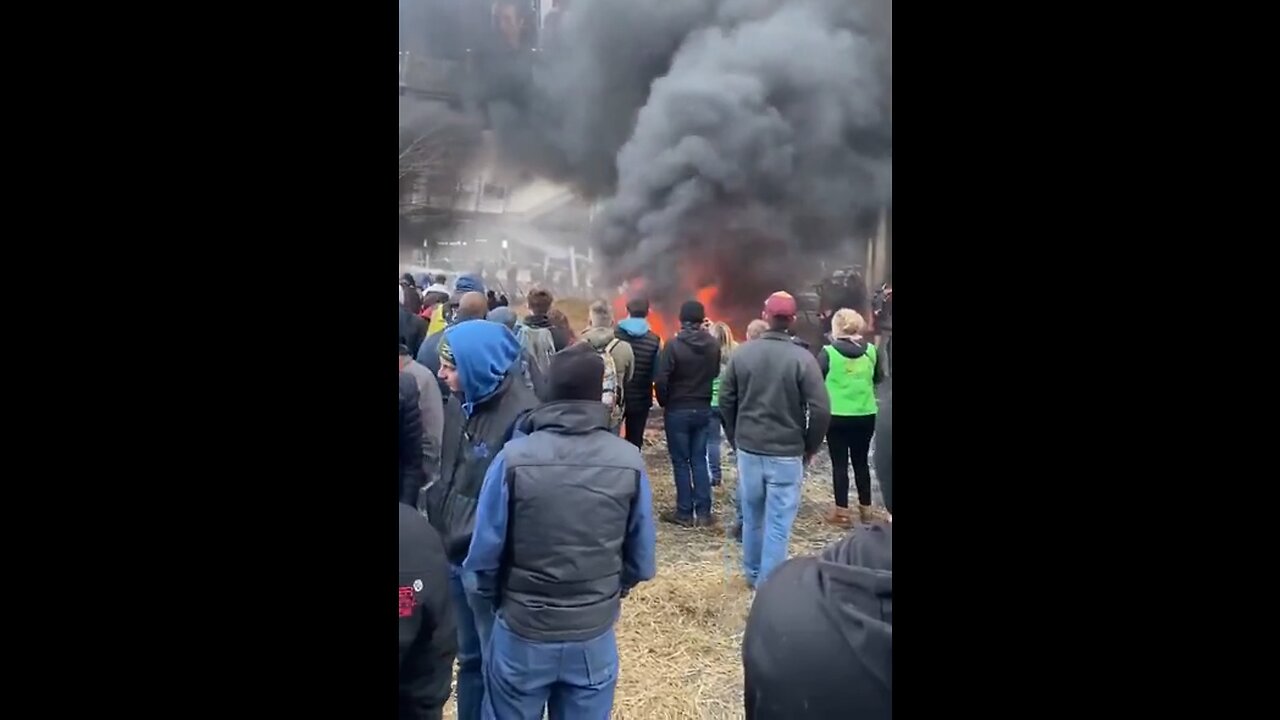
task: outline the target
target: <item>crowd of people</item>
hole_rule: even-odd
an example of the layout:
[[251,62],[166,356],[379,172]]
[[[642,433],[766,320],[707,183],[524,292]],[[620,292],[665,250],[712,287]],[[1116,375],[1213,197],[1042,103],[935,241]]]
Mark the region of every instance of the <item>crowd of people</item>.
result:
[[[728,324],[712,322],[696,299],[679,307],[680,330],[662,339],[648,325],[649,301],[632,297],[616,324],[609,303],[593,303],[587,327],[575,334],[545,288],[529,291],[524,319],[485,288],[482,277],[463,273],[450,289],[412,277],[400,283],[400,717],[438,718],[450,693],[450,672],[456,655],[458,718],[609,718],[619,667],[614,626],[627,593],[656,574],[655,515],[643,450],[644,430],[655,400],[662,410],[677,502],[657,517],[685,529],[718,526],[712,488],[721,484],[721,436],[735,457],[738,478],[732,534],[742,542],[744,583],[756,593],[743,641],[746,717],[827,717],[834,713],[889,717],[891,680],[891,516],[872,509],[868,455],[875,436],[877,471],[887,511],[891,509],[891,454],[875,387],[890,375],[862,316],[847,307],[834,314],[831,333],[817,358],[793,336],[797,301],[784,291],[772,294],[740,344]],[[833,505],[826,520],[854,532],[819,556],[786,560],[805,469],[825,440],[832,458]],[[850,467],[859,504],[856,517],[848,507]]]

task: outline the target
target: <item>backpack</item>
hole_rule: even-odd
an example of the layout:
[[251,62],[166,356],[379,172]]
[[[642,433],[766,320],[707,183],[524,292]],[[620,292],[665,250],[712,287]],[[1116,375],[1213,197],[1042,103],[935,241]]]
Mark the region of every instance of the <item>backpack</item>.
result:
[[549,328],[533,328],[519,322],[516,327],[516,334],[522,348],[527,349],[532,357],[540,375],[545,377],[549,370],[551,357],[555,352],[554,339]]
[[610,410],[609,427],[617,427],[624,417],[624,386],[619,382],[616,364],[612,355],[612,350],[621,341],[613,337],[603,348],[596,351],[602,358],[604,365],[604,372],[602,401]]

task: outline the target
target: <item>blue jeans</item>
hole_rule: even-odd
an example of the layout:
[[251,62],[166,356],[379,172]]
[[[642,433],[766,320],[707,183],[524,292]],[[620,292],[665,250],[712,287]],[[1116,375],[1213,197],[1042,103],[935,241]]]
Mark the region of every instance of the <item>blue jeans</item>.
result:
[[[742,497],[742,481],[740,477],[734,495],[735,519],[735,527],[739,528],[743,527]],[[741,542],[741,535],[739,532],[738,542]]]
[[459,665],[457,681],[457,720],[479,720],[485,692],[482,674],[484,649],[492,632],[494,621],[494,608],[489,601],[475,592],[474,578],[457,567],[450,567],[450,587],[456,620],[458,645],[457,658]]
[[770,573],[787,558],[791,529],[798,510],[803,476],[803,463],[801,457],[776,457],[753,454],[738,448],[737,455],[743,522],[743,567],[749,583],[753,588],[765,581]]
[[483,718],[487,720],[541,720],[545,705],[550,720],[609,720],[619,667],[615,633],[612,627],[596,638],[581,642],[549,643],[536,642],[517,636],[500,617],[495,625],[485,664],[485,696]]
[[670,411],[664,416],[666,436],[672,461],[677,498],[677,514],[686,518],[696,515],[700,517],[709,517],[711,512],[711,499],[710,478],[706,459],[707,435],[711,412],[709,408]]
[[707,443],[707,459],[712,486],[719,485],[722,479],[721,458],[721,435],[722,431],[721,418],[718,408],[712,408],[710,420],[707,429],[708,434]]

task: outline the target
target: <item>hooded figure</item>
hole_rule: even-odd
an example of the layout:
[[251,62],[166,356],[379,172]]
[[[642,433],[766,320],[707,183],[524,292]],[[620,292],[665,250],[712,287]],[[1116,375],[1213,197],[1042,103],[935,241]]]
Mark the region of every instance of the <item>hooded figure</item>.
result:
[[820,556],[796,557],[779,566],[757,592],[746,625],[743,641],[745,718],[749,719],[855,718],[859,720],[889,720],[892,715],[892,557],[891,526],[873,524],[828,547]]
[[520,350],[518,341],[505,326],[483,320],[462,322],[444,331],[439,346],[441,378],[452,392],[446,402],[440,478],[426,493],[429,520],[441,535],[451,567],[451,587],[458,615],[458,695],[459,717],[478,717],[484,690],[481,670],[483,647],[493,628],[493,603],[476,593],[473,580],[466,577],[460,568],[470,546],[475,523],[477,502],[488,467],[510,438],[516,419],[539,403],[515,369]]
[[665,408],[664,420],[677,494],[676,508],[661,515],[665,521],[684,526],[714,524],[709,469],[707,463],[707,436],[712,414],[711,408],[712,386],[720,371],[720,348],[715,339],[704,329],[705,309],[698,301],[687,301],[680,309],[681,330],[661,351],[658,370],[654,381],[658,403]]

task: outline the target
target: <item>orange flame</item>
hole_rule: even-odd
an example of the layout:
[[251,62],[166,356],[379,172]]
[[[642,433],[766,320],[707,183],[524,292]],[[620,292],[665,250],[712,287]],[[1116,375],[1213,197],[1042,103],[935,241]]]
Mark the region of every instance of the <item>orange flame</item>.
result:
[[[648,317],[650,328],[664,343],[671,339],[680,328],[678,315],[663,311],[654,304]],[[697,291],[694,296],[705,308],[707,317],[714,321],[722,319],[716,308],[716,299],[718,295],[718,288],[709,284]],[[626,289],[614,299],[613,306],[615,317],[621,319],[627,316],[626,305],[631,293],[639,292],[645,286],[641,278],[628,283]]]

